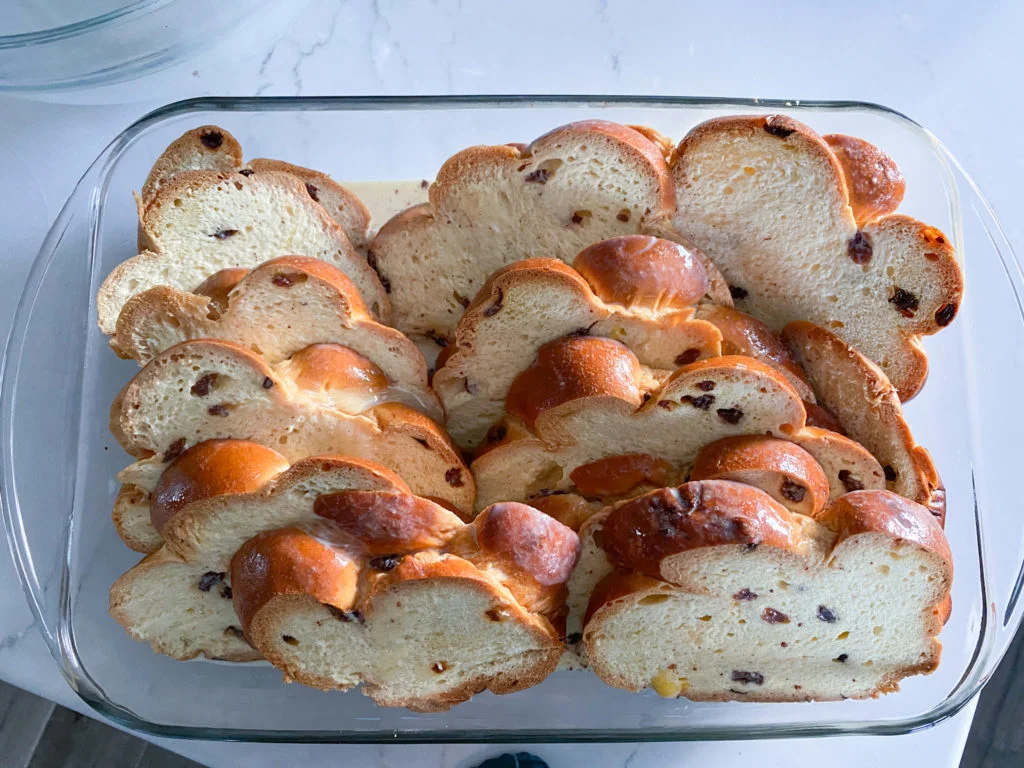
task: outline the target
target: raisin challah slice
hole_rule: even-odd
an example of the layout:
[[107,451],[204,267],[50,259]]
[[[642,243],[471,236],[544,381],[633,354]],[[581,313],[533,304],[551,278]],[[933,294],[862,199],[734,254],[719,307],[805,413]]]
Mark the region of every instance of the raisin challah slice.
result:
[[[673,222],[675,229],[710,257],[728,280],[738,307],[779,330],[790,321],[806,320],[834,330],[837,335],[882,367],[904,400],[914,395],[924,383],[928,366],[920,337],[935,333],[954,319],[963,293],[962,277],[951,244],[941,232],[909,217],[890,213],[902,195],[897,178],[873,174],[882,189],[866,190],[860,180],[871,175],[871,160],[834,140],[843,164],[828,143],[806,126],[783,115],[721,117],[699,124],[678,145],[670,163],[678,204]],[[853,203],[862,219],[860,227],[852,208],[849,184],[853,187]],[[887,215],[864,221],[876,211]]]
[[584,246],[612,236],[641,233],[649,222],[670,219],[675,208],[674,191],[664,157],[658,148],[638,132],[615,123],[593,120],[558,127],[526,146],[519,144],[471,147],[446,160],[429,191],[430,202],[402,212],[383,225],[370,246],[370,258],[388,289],[394,306],[394,325],[407,333],[451,338],[462,312],[489,275],[507,264],[537,255],[569,262]]
[[172,345],[192,339],[214,338],[237,343],[261,355],[270,364],[279,363],[311,345],[321,343],[341,344],[374,363],[386,378],[386,386],[392,396],[440,421],[442,414],[440,403],[429,387],[426,361],[414,344],[398,331],[374,321],[352,282],[337,268],[320,260],[295,256],[284,256],[269,261],[248,272],[239,269],[221,270],[190,293],[165,286],[154,287],[130,299],[120,314],[111,345],[121,356],[134,359],[143,365]]
[[[409,492],[408,486],[394,473],[374,463],[346,457],[321,456],[300,460],[255,491],[198,498],[179,508],[169,520],[165,529],[170,537],[180,516],[187,516],[193,507],[233,511],[226,524],[199,541],[200,546],[192,550],[164,544],[115,581],[110,594],[110,614],[136,639],[149,641],[155,651],[183,660],[202,656],[234,661],[248,661],[261,657],[245,640],[231,601],[230,558],[247,539],[261,531],[297,525],[321,526],[324,520],[314,513],[314,501],[322,495],[348,490]],[[193,475],[193,484],[200,488],[210,482],[211,476],[200,471]],[[268,475],[276,470],[276,463],[263,459]],[[254,454],[248,458],[253,465],[261,460]]]
[[885,487],[881,468],[863,447],[838,434],[806,426],[803,401],[787,379],[775,369],[749,357],[736,356],[712,358],[682,366],[661,382],[623,345],[607,338],[567,337],[542,346],[534,363],[515,378],[506,400],[505,417],[490,432],[483,451],[470,465],[477,483],[477,508],[501,499],[529,501],[558,492],[578,492],[589,500],[603,501],[652,487],[677,484],[703,447],[721,438],[738,435],[769,435],[797,443],[824,468],[833,496],[846,491],[841,478],[855,476],[867,487]]
[[370,214],[366,207],[356,195],[323,173],[277,160],[255,159],[245,165],[242,149],[236,138],[223,128],[213,125],[207,125],[188,131],[169,145],[156,161],[147,178],[141,194],[141,204],[145,205],[154,197],[158,189],[174,176],[184,171],[205,170],[240,173],[244,175],[267,171],[287,173],[299,179],[305,186],[310,197],[321,205],[342,229],[354,247],[364,251],[369,242]]
[[866,447],[881,462],[889,489],[929,508],[942,524],[945,517],[945,491],[929,452],[916,443],[904,417],[899,396],[882,370],[831,332],[807,322],[795,322],[787,325],[782,336],[807,373],[822,403],[837,416],[846,434]]
[[500,418],[514,376],[531,364],[543,344],[574,333],[613,338],[627,345],[644,365],[668,372],[683,363],[720,354],[720,333],[711,323],[692,319],[695,304],[704,297],[708,283],[702,265],[677,243],[636,235],[604,240],[579,252],[571,267],[556,259],[526,259],[502,268],[488,279],[458,323],[454,342],[443,350],[432,382],[449,416],[448,428],[455,442],[466,450],[476,448],[492,424]]
[[246,542],[231,560],[233,599],[244,631],[258,649],[290,679],[323,689],[346,689],[358,685],[379,704],[428,711],[443,710],[485,689],[506,694],[538,684],[554,670],[562,651],[561,630],[565,585],[579,552],[577,535],[541,512],[520,504],[498,504],[489,508],[445,545],[429,548],[391,538],[376,545],[389,554],[366,559],[359,546],[374,544],[372,518],[386,513],[394,494],[378,494],[384,503],[368,503],[373,494],[358,494],[355,503],[347,503],[347,493],[338,493],[334,511],[339,520],[357,521],[363,537],[338,544],[293,528],[264,533]]
[[581,641],[591,668],[607,684],[635,691],[652,686],[660,695],[702,701],[803,701],[874,697],[898,689],[900,679],[936,669],[942,648],[937,638],[944,621],[953,572],[949,546],[939,525],[924,507],[885,490],[852,492],[834,501],[817,523],[785,509],[760,490],[728,481],[710,480],[659,490],[619,505],[586,525],[599,527],[603,551],[614,570],[600,580],[588,601]]
[[473,478],[446,434],[426,416],[398,402],[388,402],[386,385],[375,393],[370,385],[374,380],[385,381],[378,368],[346,348],[335,345],[311,345],[275,367],[239,345],[216,340],[195,340],[173,346],[153,359],[127,385],[119,399],[119,438],[128,452],[140,460],[118,473],[123,486],[115,502],[114,521],[130,547],[148,552],[160,543],[159,533],[150,525],[151,494],[168,466],[188,448],[208,440],[235,438],[253,441],[274,449],[291,462],[311,455],[340,453],[374,460],[396,469],[418,494],[442,500],[468,515],[472,509],[474,493]]
[[190,292],[217,271],[227,268],[252,268],[272,258],[295,253],[333,263],[353,281],[374,317],[385,319],[390,309],[384,288],[364,257],[352,246],[344,232],[310,196],[304,183],[290,173],[264,172],[249,175],[209,171],[184,171],[166,180],[140,212],[142,233],[148,241],[146,250],[117,266],[105,279],[96,298],[99,329],[112,335],[122,308],[131,297],[153,287],[162,285]]

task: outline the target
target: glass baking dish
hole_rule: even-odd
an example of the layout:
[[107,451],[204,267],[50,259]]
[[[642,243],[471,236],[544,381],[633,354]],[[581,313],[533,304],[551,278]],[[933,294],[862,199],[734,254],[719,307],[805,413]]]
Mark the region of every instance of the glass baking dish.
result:
[[[898,112],[864,103],[595,96],[200,99],[176,103],[145,116],[114,139],[82,178],[45,239],[22,296],[4,360],[0,413],[3,513],[14,558],[46,642],[72,688],[94,709],[128,727],[155,735],[207,739],[312,742],[591,741],[690,740],[903,733],[935,724],[962,708],[991,674],[1020,623],[1024,544],[1016,483],[1019,478],[1017,435],[1024,434],[1024,415],[1015,403],[1024,372],[1024,278],[994,214],[962,168],[928,131]],[[588,117],[647,124],[678,140],[695,123],[723,113],[787,112],[822,132],[846,132],[874,141],[894,156],[908,179],[903,211],[941,228],[953,240],[966,269],[966,297],[955,325],[926,342],[932,363],[930,382],[906,408],[917,439],[932,451],[948,491],[947,529],[956,563],[952,617],[943,632],[944,658],[936,674],[905,680],[902,692],[873,701],[797,704],[699,704],[613,690],[588,673],[558,672],[538,687],[510,696],[480,695],[446,713],[422,714],[379,708],[358,692],[326,693],[283,683],[279,671],[262,664],[181,663],[153,654],[147,645],[130,639],[108,615],[108,589],[116,577],[139,559],[119,541],[109,520],[117,471],[129,462],[107,430],[108,405],[136,364],[116,359],[96,325],[93,297],[102,278],[119,262],[135,253],[136,218],[131,196],[162,149],[187,128],[217,122],[239,137],[248,157],[271,156],[324,170],[340,181],[430,179],[448,155],[471,144],[528,141],[556,125]]]

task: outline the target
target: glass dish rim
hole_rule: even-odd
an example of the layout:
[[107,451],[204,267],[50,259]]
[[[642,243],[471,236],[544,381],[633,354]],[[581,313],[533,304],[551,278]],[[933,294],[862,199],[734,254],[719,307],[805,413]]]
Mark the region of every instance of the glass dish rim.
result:
[[134,17],[148,12],[171,0],[133,0],[133,2],[107,12],[71,23],[30,32],[0,36],[0,50],[11,49],[34,45],[46,44],[78,36],[120,20],[129,20]]
[[[962,211],[954,167],[982,203],[998,231],[998,221],[974,182],[937,138],[917,122],[895,109],[865,101],[760,99],[754,98],[571,94],[555,95],[481,95],[252,97],[200,97],[173,102],[149,112],[119,133],[90,165],[63,206],[33,262],[0,363],[0,433],[0,500],[11,553],[30,607],[49,650],[71,687],[92,708],[120,725],[153,736],[226,741],[309,743],[464,743],[513,741],[527,743],[570,742],[703,741],[859,735],[900,735],[927,728],[955,715],[976,695],[987,678],[984,661],[991,656],[996,635],[988,631],[988,623],[998,618],[988,610],[991,587],[985,561],[983,526],[976,493],[973,498],[982,606],[979,637],[967,669],[950,696],[923,714],[898,720],[772,725],[716,726],[696,731],[669,727],[658,731],[627,729],[611,733],[599,729],[457,730],[404,731],[283,730],[193,727],[148,721],[105,697],[79,662],[70,615],[72,595],[69,590],[72,550],[71,519],[63,527],[61,545],[63,554],[58,632],[48,627],[28,551],[20,551],[24,538],[13,478],[13,382],[4,374],[17,372],[20,360],[12,360],[12,352],[23,349],[28,318],[42,279],[55,252],[54,239],[62,236],[61,224],[86,181],[94,181],[105,192],[113,168],[123,152],[145,129],[166,119],[198,112],[360,111],[436,109],[516,108],[529,106],[743,108],[760,110],[861,111],[879,114],[921,134],[946,169],[956,231],[962,230]],[[1004,628],[1021,621],[1018,605],[1024,574],[1021,570],[1002,619]],[[93,195],[89,205],[91,234],[95,234],[102,195]],[[1019,280],[1021,269],[1007,241],[1010,260]],[[90,264],[95,263],[95,240],[90,245]],[[1011,269],[1001,252],[1004,269]]]

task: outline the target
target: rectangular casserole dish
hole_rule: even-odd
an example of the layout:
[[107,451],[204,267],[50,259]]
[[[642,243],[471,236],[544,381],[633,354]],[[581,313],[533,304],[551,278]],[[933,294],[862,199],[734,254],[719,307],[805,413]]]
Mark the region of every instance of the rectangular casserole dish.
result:
[[[967,703],[991,674],[1019,625],[1024,541],[1016,497],[1018,435],[1024,434],[1024,416],[1016,401],[1024,371],[1024,277],[993,213],[959,164],[927,130],[891,109],[863,103],[594,96],[199,99],[175,103],[145,116],[114,139],[82,178],[45,239],[22,296],[4,358],[0,413],[0,463],[3,515],[14,558],[46,643],[72,688],[94,709],[127,727],[154,735],[202,739],[301,742],[616,741],[689,740],[906,733],[949,718]],[[559,672],[537,687],[505,698],[484,693],[446,713],[422,714],[379,708],[358,692],[326,693],[282,682],[280,672],[263,664],[181,663],[152,653],[148,645],[130,639],[108,615],[108,589],[116,577],[140,559],[120,542],[109,519],[118,471],[130,462],[107,430],[107,410],[117,391],[136,369],[134,362],[117,360],[96,325],[94,298],[98,285],[115,264],[135,254],[136,218],[132,198],[161,149],[185,130],[208,122],[222,125],[240,140],[248,155],[276,157],[327,172],[340,181],[431,179],[445,158],[466,146],[530,140],[555,126],[588,117],[649,125],[678,141],[694,124],[720,114],[787,113],[822,133],[844,132],[875,142],[895,158],[908,180],[902,211],[941,228],[954,243],[965,270],[966,296],[954,326],[925,342],[931,361],[931,380],[905,410],[919,442],[931,451],[948,492],[947,532],[956,561],[952,617],[941,636],[945,654],[937,673],[905,680],[902,692],[873,701],[798,704],[700,704],[614,690],[588,674]]]

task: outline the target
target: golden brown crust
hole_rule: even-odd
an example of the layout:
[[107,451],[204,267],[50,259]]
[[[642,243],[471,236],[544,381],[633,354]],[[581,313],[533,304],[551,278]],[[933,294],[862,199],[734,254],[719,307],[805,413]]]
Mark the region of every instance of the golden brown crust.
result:
[[667,587],[666,582],[643,574],[633,570],[617,568],[600,580],[591,593],[582,623],[584,627],[588,625],[595,614],[601,609],[619,599],[631,596],[641,592],[658,592],[665,591]]
[[571,529],[578,532],[582,526],[597,510],[597,505],[592,504],[578,494],[570,493],[551,493],[543,496],[537,496],[528,500],[529,505],[552,517]]
[[905,191],[904,177],[893,159],[876,146],[862,139],[842,134],[830,134],[822,137],[834,153],[842,169],[848,192],[852,211],[858,226],[888,214],[894,213],[902,201]]
[[948,541],[940,524],[927,508],[892,492],[881,490],[863,490],[849,493],[835,500],[820,518],[820,522],[838,534],[837,547],[846,539],[865,533],[882,533],[935,554],[948,564],[951,580],[952,574],[952,557]]
[[272,449],[250,441],[224,439],[205,441],[190,448],[171,462],[161,475],[151,494],[150,509],[152,524],[159,533],[179,509],[195,501],[219,495],[256,492],[290,466],[285,457]]
[[408,493],[396,492],[351,490],[318,495],[314,503],[314,513],[330,521],[342,532],[358,540],[370,556],[407,553],[423,549],[443,547],[464,524],[458,515],[434,502]]
[[[215,272],[194,289],[195,294],[209,297],[213,306],[219,313],[223,313],[227,308],[229,303],[228,295],[251,270],[243,268],[226,268]],[[126,304],[118,318],[118,330],[124,325],[130,327],[134,325],[130,318],[131,310],[138,302],[139,296],[135,296]],[[166,292],[172,290],[162,285],[150,290],[162,290]]]
[[843,425],[844,431],[872,452],[890,476],[890,487],[913,501],[934,508],[940,518],[944,519],[944,491],[930,455],[925,449],[917,445],[903,414],[899,396],[881,369],[829,331],[808,322],[792,322],[783,329],[782,337],[796,356],[811,373],[821,401],[835,413]]
[[493,562],[500,562],[505,570],[530,579],[544,586],[562,584],[568,579],[579,553],[579,539],[575,532],[563,524],[528,505],[514,502],[502,502],[491,506],[481,512],[472,524],[476,532],[476,540],[482,555]]
[[300,389],[313,392],[352,391],[362,394],[382,396],[387,390],[389,383],[382,370],[371,361],[349,348],[337,343],[311,345],[295,353],[289,360],[289,369],[293,381]]
[[845,436],[844,428],[836,416],[828,409],[818,403],[813,403],[805,400],[804,407],[807,415],[806,420],[807,426],[823,429]]
[[671,568],[665,563],[673,556],[696,548],[732,545],[749,550],[763,545],[796,552],[801,548],[802,522],[764,492],[750,486],[722,480],[705,480],[686,483],[676,488],[663,488],[614,506],[604,522],[601,544],[614,565],[672,582]]
[[699,308],[698,317],[715,325],[722,334],[722,354],[748,356],[770,365],[783,373],[805,401],[815,402],[814,394],[804,372],[781,339],[762,322],[747,314],[728,307],[706,304]]
[[690,476],[690,480],[731,480],[748,484],[759,488],[792,512],[817,517],[829,501],[829,481],[821,467],[807,451],[790,441],[769,437],[752,435],[728,437],[706,446],[696,458]]
[[573,400],[588,397],[614,397],[638,406],[642,401],[642,394],[637,384],[640,367],[633,353],[621,343],[609,339],[592,337],[565,337],[542,346],[533,364],[518,375],[512,384],[506,399],[506,413],[520,419],[532,429],[541,413]]
[[204,125],[186,132],[167,147],[157,160],[148,175],[142,190],[141,198],[143,203],[148,202],[167,179],[185,169],[205,168],[209,170],[232,171],[241,168],[243,155],[241,146],[234,136],[219,126],[211,125]]
[[666,160],[670,157],[675,147],[675,143],[671,139],[652,128],[648,126],[632,124],[627,124],[626,127],[639,133],[656,146]]
[[677,483],[678,471],[668,461],[646,454],[626,454],[602,458],[575,468],[570,474],[570,478],[578,492],[588,498],[599,498],[623,496],[640,486],[648,485],[656,487],[663,487]]
[[247,634],[253,618],[268,601],[279,595],[308,595],[320,602],[344,611],[350,610],[356,599],[362,559],[359,553],[332,546],[297,528],[287,528],[261,533],[250,539],[237,551],[231,562],[232,601],[243,631]]
[[708,289],[708,280],[701,263],[681,245],[670,241],[643,235],[627,235],[603,240],[586,248],[575,256],[573,267],[590,285],[594,292],[605,302],[623,305],[628,308],[638,307],[660,311],[689,309],[704,297]]

